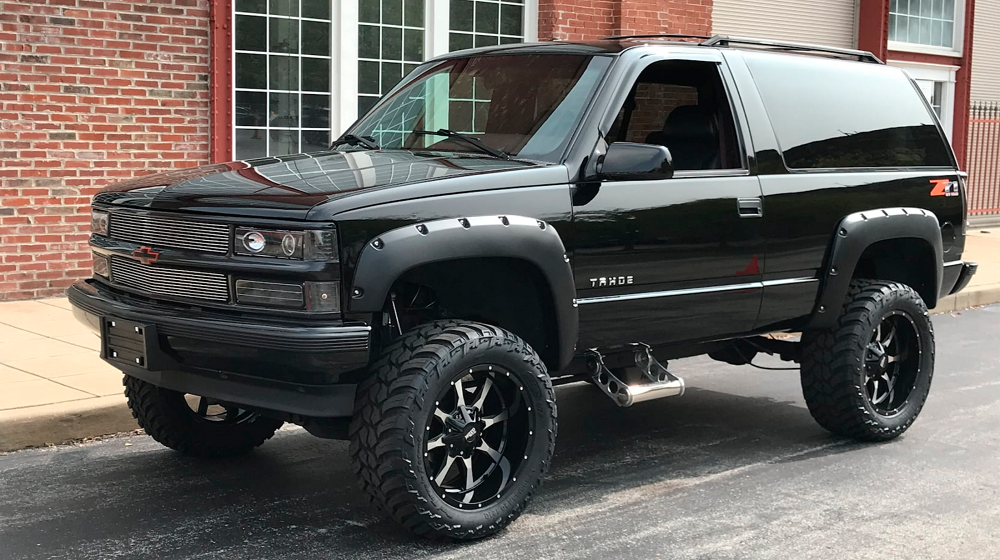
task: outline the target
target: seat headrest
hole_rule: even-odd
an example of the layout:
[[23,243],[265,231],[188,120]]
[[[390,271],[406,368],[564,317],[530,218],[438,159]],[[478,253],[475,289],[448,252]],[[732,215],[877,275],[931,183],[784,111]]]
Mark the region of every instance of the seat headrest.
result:
[[663,130],[663,134],[672,140],[713,141],[717,138],[718,128],[715,117],[715,111],[700,105],[677,106],[666,119]]

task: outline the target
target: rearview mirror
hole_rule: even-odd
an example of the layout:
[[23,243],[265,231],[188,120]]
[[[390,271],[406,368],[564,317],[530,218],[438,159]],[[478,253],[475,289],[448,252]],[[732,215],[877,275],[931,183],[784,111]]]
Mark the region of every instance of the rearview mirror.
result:
[[621,142],[616,142],[611,144],[597,167],[598,176],[602,179],[625,181],[657,180],[670,179],[674,172],[671,155],[669,149],[661,145]]

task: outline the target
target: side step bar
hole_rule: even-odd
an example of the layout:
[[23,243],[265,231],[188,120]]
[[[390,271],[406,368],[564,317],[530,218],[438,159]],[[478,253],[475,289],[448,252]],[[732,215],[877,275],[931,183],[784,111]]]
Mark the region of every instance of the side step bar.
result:
[[[684,380],[673,375],[653,357],[649,346],[642,343],[634,343],[617,348],[603,355],[594,348],[586,353],[588,370],[594,384],[621,407],[628,407],[636,403],[665,397],[682,395],[685,390]],[[621,379],[631,377],[635,379],[630,385]]]

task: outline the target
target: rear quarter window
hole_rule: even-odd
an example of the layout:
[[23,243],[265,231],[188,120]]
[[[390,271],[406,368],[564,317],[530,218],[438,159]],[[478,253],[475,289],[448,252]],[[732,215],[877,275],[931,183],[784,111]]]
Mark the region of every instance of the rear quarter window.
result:
[[921,95],[901,70],[880,65],[802,56],[782,56],[748,53],[745,58],[762,98],[788,169],[911,167],[952,167],[953,163],[949,148]]

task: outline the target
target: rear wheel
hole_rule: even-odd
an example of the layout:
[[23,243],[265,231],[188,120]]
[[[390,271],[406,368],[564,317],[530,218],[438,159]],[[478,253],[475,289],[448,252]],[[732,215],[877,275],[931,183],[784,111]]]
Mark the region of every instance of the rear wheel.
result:
[[153,385],[134,377],[126,375],[124,379],[125,393],[132,413],[146,433],[159,443],[188,455],[203,457],[228,457],[242,455],[264,443],[282,425],[281,421],[264,417],[253,411],[217,402],[209,398],[181,393]]
[[808,331],[803,334],[803,352],[801,370],[803,393],[810,411],[819,424],[834,433],[866,441],[883,441],[899,436],[915,421],[927,398],[933,374],[934,360],[934,342],[933,329],[925,303],[912,288],[898,283],[856,279],[852,284],[837,326],[830,329]]
[[549,466],[556,433],[556,410],[551,382],[539,357],[523,340],[504,330],[481,323],[442,321],[414,328],[387,349],[373,367],[370,377],[359,387],[351,433],[351,456],[363,488],[377,507],[415,534],[433,538],[475,539],[498,532],[521,514]]

